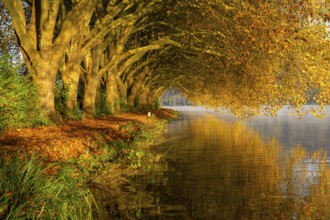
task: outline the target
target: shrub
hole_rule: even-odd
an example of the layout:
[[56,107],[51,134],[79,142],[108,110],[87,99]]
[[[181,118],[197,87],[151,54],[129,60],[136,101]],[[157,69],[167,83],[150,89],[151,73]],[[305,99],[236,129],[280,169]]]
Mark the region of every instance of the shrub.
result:
[[54,90],[55,106],[56,113],[60,115],[65,116],[66,112],[66,107],[65,103],[67,98],[67,93],[63,85],[63,84],[62,80],[57,79],[56,81],[56,85]]
[[42,119],[37,108],[37,99],[38,101],[37,91],[34,87],[31,81],[28,77],[24,76],[20,76],[18,72],[19,67],[14,67],[10,60],[9,56],[1,56],[0,59],[0,128],[13,128],[26,127],[45,124],[49,123],[46,120]]
[[113,112],[111,108],[106,101],[106,92],[104,87],[101,87],[100,96],[100,102],[96,107],[96,116],[99,117],[105,115],[113,115],[114,112]]
[[92,219],[92,203],[93,199],[92,195],[84,184],[79,182],[79,180],[73,177],[73,171],[68,167],[63,167],[53,176],[46,174],[55,167],[46,167],[35,155],[30,158],[26,157],[22,159],[17,155],[10,160],[0,159],[0,219],[55,219]]
[[82,114],[81,110],[77,109],[71,110],[66,107],[67,95],[67,89],[64,87],[62,79],[61,79],[58,77],[56,81],[56,85],[54,91],[55,103],[55,107],[56,115],[59,117],[63,117],[68,119],[81,120],[82,118]]

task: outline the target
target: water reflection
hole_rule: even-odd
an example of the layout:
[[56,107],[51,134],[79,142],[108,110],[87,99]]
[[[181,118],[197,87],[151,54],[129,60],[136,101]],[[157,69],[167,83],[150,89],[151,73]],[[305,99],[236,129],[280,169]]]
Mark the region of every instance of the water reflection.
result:
[[[154,165],[153,169],[142,175],[132,176],[129,181],[124,185],[116,203],[121,214],[116,218],[127,219],[330,219],[330,184],[329,180],[330,168],[326,155],[326,151],[310,152],[299,146],[290,149],[281,147],[274,138],[266,143],[257,133],[250,129],[241,121],[226,121],[213,114],[199,114],[192,113],[184,115],[180,120],[171,123],[167,135],[168,141],[154,148],[157,153],[164,153],[170,148],[163,161]],[[101,208],[107,203],[106,199]]]

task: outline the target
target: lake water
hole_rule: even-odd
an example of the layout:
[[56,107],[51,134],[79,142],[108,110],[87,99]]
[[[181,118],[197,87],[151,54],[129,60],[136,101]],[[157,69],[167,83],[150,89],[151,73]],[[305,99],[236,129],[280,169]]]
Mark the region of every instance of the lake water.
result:
[[102,194],[102,199],[97,198],[100,203],[103,219],[211,219],[330,219],[330,160],[326,153],[330,151],[330,125],[328,117],[322,120],[309,116],[299,119],[293,116],[286,110],[281,111],[277,117],[256,117],[245,120],[239,120],[226,111],[216,112],[199,108],[179,109],[181,113],[179,118],[170,124],[165,134],[165,141],[153,149],[155,153],[162,155],[162,159],[142,174],[131,176],[128,182],[122,185],[122,191],[117,201],[109,198],[101,191],[95,194]]

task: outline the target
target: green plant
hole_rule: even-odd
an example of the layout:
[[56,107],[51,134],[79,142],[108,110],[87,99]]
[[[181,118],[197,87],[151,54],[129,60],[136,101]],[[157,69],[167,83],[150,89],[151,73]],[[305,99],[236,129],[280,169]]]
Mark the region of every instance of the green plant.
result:
[[110,146],[116,150],[118,151],[122,151],[124,149],[128,148],[128,143],[121,139],[117,140],[115,140],[110,143]]
[[57,79],[56,86],[54,90],[55,104],[55,108],[57,115],[64,116],[65,118],[77,120],[81,120],[82,118],[82,113],[78,108],[76,109],[71,110],[67,108],[66,104],[67,98],[67,88],[64,87],[63,82],[61,79]]
[[96,107],[96,116],[99,117],[103,115],[111,115],[115,113],[113,112],[111,107],[110,107],[106,101],[106,93],[105,88],[101,88],[100,95],[100,102]]
[[[99,172],[106,169],[110,166],[112,162],[118,158],[118,152],[119,152],[115,146],[115,142],[107,143],[103,133],[99,132],[99,140],[95,144],[91,145],[87,151],[83,154],[81,154],[78,158],[70,160],[70,163],[79,169],[83,177],[90,182],[94,176]],[[91,150],[94,153],[90,153]]]
[[146,157],[147,153],[143,150],[139,149],[131,149],[129,153],[128,158],[131,162],[131,167],[136,168],[137,168],[142,166],[143,158]]
[[[125,102],[125,98],[121,97],[119,99],[115,100],[114,104],[114,108],[117,109],[119,108],[120,110],[120,112],[126,112],[128,111],[127,107],[127,103]],[[117,113],[119,112],[114,112]]]
[[67,98],[67,93],[62,81],[63,80],[57,79],[56,81],[56,85],[54,90],[55,104],[55,109],[57,113],[57,114],[62,115],[64,116],[66,113],[66,107],[65,103]]
[[72,161],[70,162],[73,164],[79,169],[82,175],[86,180],[91,181],[94,175],[97,175],[97,173],[107,168],[112,164],[110,164],[116,157],[116,151],[104,148],[103,148],[98,155],[96,155],[82,154],[79,158]]
[[[87,188],[82,180],[78,178],[70,167],[66,166],[55,167],[56,164],[45,166],[40,159],[35,156],[27,157],[26,155],[22,157],[17,154],[10,159],[0,159],[0,219],[36,219],[40,218],[45,219],[92,219],[92,204],[94,200],[92,195]],[[57,174],[52,176],[48,173],[52,170],[56,170]]]
[[161,101],[162,100],[158,99],[154,101],[153,108],[155,109],[159,109],[161,105]]
[[29,77],[25,76],[20,76],[18,72],[19,66],[14,66],[11,62],[9,56],[1,56],[0,59],[0,128],[12,128],[27,127],[41,125],[46,125],[50,122],[40,116],[40,112],[38,108],[38,94],[36,89],[33,85]]

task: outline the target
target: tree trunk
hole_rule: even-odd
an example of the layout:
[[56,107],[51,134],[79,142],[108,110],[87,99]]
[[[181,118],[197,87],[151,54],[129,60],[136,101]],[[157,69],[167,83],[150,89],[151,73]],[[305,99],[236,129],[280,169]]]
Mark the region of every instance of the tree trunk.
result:
[[55,114],[54,91],[56,80],[56,76],[59,70],[60,64],[66,49],[71,39],[71,36],[78,32],[76,26],[85,22],[89,22],[91,16],[94,10],[97,0],[81,0],[66,14],[62,16],[63,20],[58,23],[58,13],[61,0],[43,1],[31,1],[29,6],[31,11],[30,17],[26,17],[25,9],[21,0],[3,0],[4,5],[8,9],[17,38],[19,46],[21,50],[27,67],[39,92],[41,112],[45,117],[52,118]]
[[116,74],[113,70],[108,72],[107,80],[106,85],[106,104],[109,109],[112,113],[117,113],[120,111],[119,100],[120,96],[119,95],[119,90],[115,74]]
[[80,63],[76,64],[67,65],[65,70],[61,73],[62,78],[66,92],[66,110],[67,108],[69,114],[76,112],[78,109],[77,101],[78,93],[78,87],[80,76]]
[[158,93],[156,91],[152,91],[148,97],[149,97],[149,106],[153,109],[158,109],[160,104],[159,97]]
[[128,108],[139,108],[139,98],[140,98],[138,94],[139,94],[141,87],[141,81],[136,80],[133,84],[131,88],[130,93],[128,96],[127,101]]
[[147,104],[148,108],[154,109],[155,103],[155,97],[154,96],[150,91],[149,94],[147,97]]
[[147,87],[141,87],[141,91],[139,97],[139,105],[143,108],[148,108],[148,102],[149,88]]
[[41,114],[44,118],[54,119],[55,115],[54,91],[54,90],[56,82],[56,74],[58,73],[53,70],[50,70],[53,68],[48,68],[48,74],[45,73],[46,70],[42,69],[40,71],[36,70],[42,74],[38,74],[33,77],[34,83],[37,89],[38,89],[39,101],[40,106]]
[[149,67],[146,66],[139,74],[132,79],[130,80],[128,80],[130,85],[131,85],[130,93],[128,95],[127,99],[127,103],[129,108],[139,108],[141,107],[140,104],[141,89],[145,79],[146,79],[146,77],[149,72]]
[[101,109],[102,107],[103,102],[102,104],[101,89],[101,79],[99,79],[97,83],[97,87],[96,92],[97,90],[95,100],[96,109],[97,108]]
[[120,99],[119,97],[120,101],[120,111],[122,112],[127,110],[127,85],[118,77],[116,77],[116,81],[119,89],[118,88]]
[[65,62],[62,67],[61,71],[60,71],[66,92],[66,113],[70,118],[70,115],[74,116],[77,112],[78,108],[77,102],[78,94],[78,86],[81,73],[80,66],[81,68],[81,63],[83,59],[83,55],[81,51],[82,49],[82,42],[88,26],[84,23],[76,27],[78,33],[72,36],[69,49],[66,52],[66,57]]
[[83,108],[84,116],[87,117],[94,117],[96,114],[95,105],[96,107],[96,101],[95,103],[96,98],[98,79],[99,78],[88,74],[86,78],[86,81],[84,87],[84,91]]
[[98,91],[98,84],[100,79],[99,74],[99,70],[102,53],[102,49],[101,45],[97,45],[92,51],[92,57],[88,56],[86,57],[87,61],[86,62],[86,71],[87,69],[86,79],[84,87],[83,110],[85,117],[94,117],[96,114],[96,95]]

